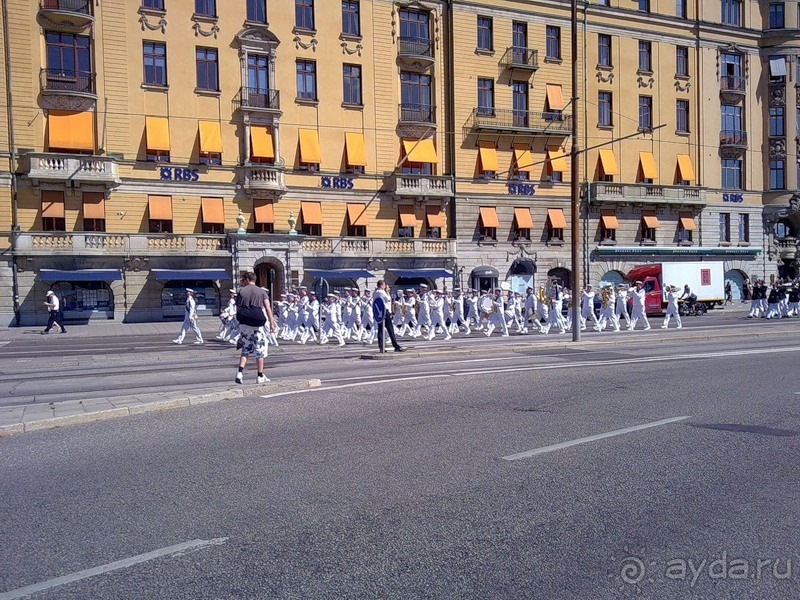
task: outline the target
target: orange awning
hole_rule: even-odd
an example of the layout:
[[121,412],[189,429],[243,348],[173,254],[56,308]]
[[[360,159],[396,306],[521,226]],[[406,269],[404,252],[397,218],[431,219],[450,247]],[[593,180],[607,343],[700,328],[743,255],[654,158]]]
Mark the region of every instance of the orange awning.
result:
[[65,218],[65,211],[64,196],[63,192],[53,191],[42,191],[42,216],[50,218]]
[[562,92],[562,85],[546,84],[546,92],[549,110],[553,111],[558,110],[563,110],[565,105]]
[[560,172],[564,172],[568,170],[566,156],[559,146],[547,146],[547,153],[552,171]]
[[84,192],[82,196],[83,204],[83,217],[90,219],[105,219],[104,194],[101,192]]
[[426,206],[426,214],[429,227],[444,227],[444,215],[441,210],[440,206]]
[[558,229],[565,229],[567,225],[563,211],[563,209],[548,209],[548,219],[549,219],[551,228]]
[[48,116],[48,145],[50,149],[77,150],[95,151],[94,124],[94,112],[75,112],[56,110],[50,110]]
[[149,219],[154,220],[172,220],[173,216],[171,202],[171,196],[149,196],[148,201]]
[[146,119],[146,136],[147,150],[169,152],[170,147],[169,122],[167,118],[161,117],[152,117],[148,116]]
[[644,178],[651,179],[658,179],[658,173],[654,157],[652,152],[647,152],[643,151],[639,152],[640,164]]
[[225,222],[224,215],[223,198],[201,198],[202,216],[203,223],[216,224],[224,224]]
[[679,218],[682,226],[685,230],[690,231],[695,231],[697,228],[694,218],[691,212],[683,212],[683,211],[679,213]]
[[642,211],[642,218],[647,228],[658,228],[661,226],[660,222],[657,217],[655,211]]
[[619,175],[619,172],[613,150],[609,149],[599,149],[599,155],[603,173],[606,175]]
[[398,205],[398,209],[401,227],[416,227],[417,223],[414,206],[412,205],[402,204]]
[[487,171],[491,171],[495,172],[499,170],[499,167],[496,150],[495,143],[490,141],[479,141],[479,152],[481,163],[481,170],[485,172]]
[[531,213],[529,208],[514,208],[514,215],[516,223],[518,229],[533,229],[533,222]]
[[270,128],[262,125],[252,125],[250,129],[251,145],[251,153],[254,158],[271,159],[275,158],[273,143],[272,133]]
[[347,203],[347,212],[349,221],[351,226],[367,226],[367,220],[366,205],[354,203]]
[[204,153],[222,153],[223,149],[222,143],[220,122],[216,121],[199,121],[200,151]]
[[274,224],[274,206],[272,200],[262,199],[254,199],[254,208],[255,222],[259,224]]
[[299,129],[300,153],[300,162],[308,164],[321,164],[321,152],[318,131],[315,129]]
[[420,163],[438,163],[438,158],[432,137],[419,140],[413,139],[403,139],[403,144],[404,150],[409,162]]
[[323,223],[321,204],[320,202],[301,202],[301,215],[303,224],[312,225],[322,225]]
[[677,154],[678,167],[681,175],[681,180],[694,181],[695,177],[693,167],[690,156],[686,154]]
[[534,163],[529,146],[525,144],[514,144],[514,155],[518,171],[534,172]]
[[495,207],[485,207],[481,206],[480,209],[480,217],[484,228],[499,228],[499,222],[496,211]]
[[603,225],[606,229],[613,229],[615,230],[619,228],[619,224],[616,215],[615,210],[611,209],[601,209],[601,218]]
[[366,167],[367,162],[366,157],[365,141],[362,133],[352,132],[345,132],[345,140],[347,160],[347,164],[352,167],[357,166]]

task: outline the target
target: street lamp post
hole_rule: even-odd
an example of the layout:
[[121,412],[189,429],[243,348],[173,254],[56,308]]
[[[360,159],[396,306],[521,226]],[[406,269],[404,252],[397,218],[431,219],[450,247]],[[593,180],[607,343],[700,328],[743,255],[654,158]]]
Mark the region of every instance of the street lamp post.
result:
[[578,128],[578,44],[577,21],[577,0],[571,0],[571,35],[572,89],[571,93],[573,116],[572,122],[571,171],[571,285],[572,311],[572,341],[580,341],[580,299],[578,290],[580,285],[579,240],[580,233],[579,222],[580,205],[579,190],[579,169],[578,161],[579,151]]

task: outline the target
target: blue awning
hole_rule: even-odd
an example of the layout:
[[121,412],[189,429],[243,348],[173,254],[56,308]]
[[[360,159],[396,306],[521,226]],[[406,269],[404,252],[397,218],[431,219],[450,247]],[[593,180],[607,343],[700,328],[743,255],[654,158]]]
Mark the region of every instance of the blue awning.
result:
[[365,270],[351,269],[321,270],[311,269],[304,272],[318,278],[325,279],[347,279],[370,278],[374,278],[375,275]]
[[117,281],[122,279],[122,275],[120,269],[98,269],[66,270],[41,269],[41,281],[49,281]]
[[389,269],[390,272],[401,278],[429,278],[433,279],[438,278],[452,278],[454,274],[449,271],[443,269],[427,268],[422,269]]
[[189,269],[185,270],[169,269],[151,269],[155,276],[156,280],[160,281],[175,280],[189,281],[190,280],[231,280],[231,275],[223,269]]

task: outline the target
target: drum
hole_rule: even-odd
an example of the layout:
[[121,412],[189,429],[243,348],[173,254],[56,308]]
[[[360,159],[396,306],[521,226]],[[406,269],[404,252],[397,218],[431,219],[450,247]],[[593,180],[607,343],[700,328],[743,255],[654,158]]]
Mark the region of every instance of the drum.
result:
[[486,317],[494,311],[494,304],[492,296],[485,296],[480,302],[479,306],[482,313]]

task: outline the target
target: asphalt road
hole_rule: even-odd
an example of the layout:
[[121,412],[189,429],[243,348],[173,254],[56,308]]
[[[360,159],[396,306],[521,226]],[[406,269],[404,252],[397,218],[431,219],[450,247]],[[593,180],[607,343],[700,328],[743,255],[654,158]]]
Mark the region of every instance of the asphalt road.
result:
[[[800,348],[799,324],[783,322],[773,336],[656,344],[641,334],[618,334],[623,343],[572,350],[535,349],[504,352],[491,345],[465,356],[438,355],[377,363],[350,358],[304,362],[330,370],[322,389],[131,417],[0,439],[0,600],[29,585],[46,585],[33,598],[512,598],[563,599],[650,598],[800,598],[800,479],[796,462],[800,451],[797,367]],[[101,575],[84,571],[104,565],[114,569]],[[754,333],[775,324],[752,323]],[[381,383],[374,378],[376,368],[386,370]]]

